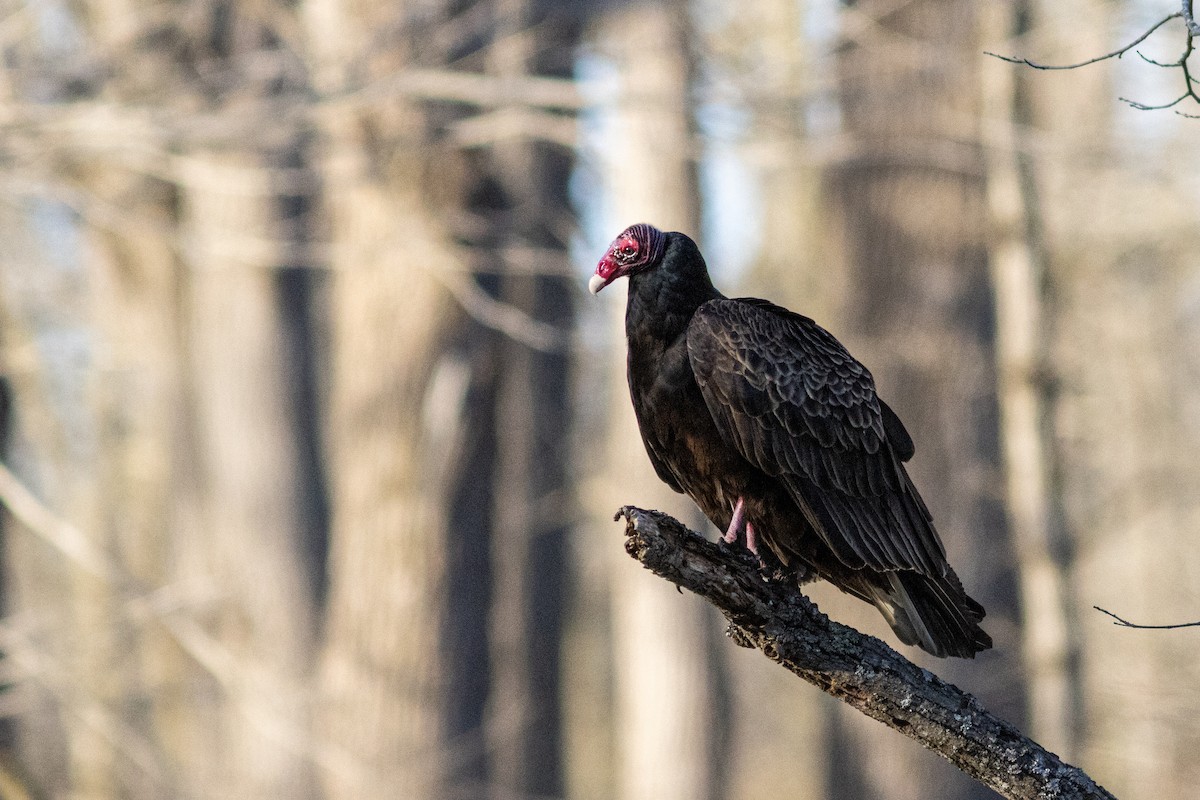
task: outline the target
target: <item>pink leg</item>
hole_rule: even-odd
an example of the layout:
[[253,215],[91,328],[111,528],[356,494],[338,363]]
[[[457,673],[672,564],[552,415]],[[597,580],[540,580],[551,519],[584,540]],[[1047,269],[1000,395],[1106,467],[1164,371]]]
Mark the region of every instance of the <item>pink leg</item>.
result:
[[743,498],[739,497],[733,510],[733,514],[732,519],[726,532],[723,537],[723,541],[728,544],[732,544],[736,543],[745,520],[744,503]]
[[745,526],[746,532],[746,546],[754,555],[758,556],[757,541],[756,534],[753,525],[748,521]]

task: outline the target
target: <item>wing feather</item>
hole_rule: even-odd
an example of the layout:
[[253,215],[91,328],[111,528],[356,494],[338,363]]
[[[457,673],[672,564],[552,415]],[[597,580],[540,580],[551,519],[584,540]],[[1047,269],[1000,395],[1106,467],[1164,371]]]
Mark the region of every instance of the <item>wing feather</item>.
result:
[[915,570],[934,578],[947,572],[944,550],[927,511],[901,464],[913,454],[912,441],[899,419],[877,396],[872,376],[835,338],[811,320],[760,300],[723,298],[705,303],[694,316],[687,331],[687,347],[692,369],[707,406],[722,437],[753,465],[783,482],[826,543],[847,566],[892,570]]

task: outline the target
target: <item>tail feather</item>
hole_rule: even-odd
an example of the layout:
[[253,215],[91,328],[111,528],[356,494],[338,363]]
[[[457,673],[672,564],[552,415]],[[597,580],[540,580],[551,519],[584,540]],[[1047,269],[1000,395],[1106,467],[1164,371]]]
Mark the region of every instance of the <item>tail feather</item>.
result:
[[887,572],[887,585],[876,584],[872,599],[899,638],[907,644],[919,646],[937,657],[950,656],[972,658],[979,652],[992,647],[992,640],[978,625],[985,615],[982,606],[967,595],[953,572],[941,579],[932,579],[915,572]]

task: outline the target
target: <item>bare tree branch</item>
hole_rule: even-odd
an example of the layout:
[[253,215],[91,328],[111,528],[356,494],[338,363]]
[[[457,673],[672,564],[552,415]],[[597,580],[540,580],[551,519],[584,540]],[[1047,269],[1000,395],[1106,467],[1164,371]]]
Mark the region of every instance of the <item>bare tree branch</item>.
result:
[[1192,0],[1182,0],[1181,5],[1181,13],[1189,32],[1191,36],[1200,36],[1200,25],[1196,21],[1193,14],[1193,7]]
[[111,581],[116,580],[119,572],[105,553],[98,549],[92,540],[78,528],[55,515],[33,495],[5,464],[0,463],[0,507],[7,508],[10,513],[30,530],[67,557],[69,561],[92,576]]
[[1063,65],[1052,65],[1039,63],[1023,57],[1007,56],[988,51],[983,54],[1011,63],[1020,64],[1041,70],[1068,70],[1075,69],[1113,58],[1119,58],[1145,40],[1166,23],[1182,15],[1179,11],[1166,16],[1157,22],[1129,44],[1103,55],[1075,63]]
[[[1167,68],[1177,67],[1181,70],[1184,80],[1185,88],[1184,93],[1174,100],[1164,104],[1156,105],[1148,105],[1122,97],[1118,98],[1138,110],[1159,110],[1173,107],[1184,100],[1190,98],[1200,105],[1200,96],[1196,92],[1196,82],[1190,72],[1189,59],[1194,49],[1193,35],[1190,31],[1190,23],[1184,51],[1176,62],[1166,64],[1157,62],[1147,58],[1140,53],[1138,55],[1156,66]],[[1191,118],[1195,116],[1176,111],[1182,115]]]
[[765,581],[756,560],[747,553],[710,542],[666,514],[624,506],[616,516],[626,518],[626,552],[654,573],[705,598],[730,620],[729,635],[740,645],[757,648],[770,658],[810,683],[911,738],[1007,798],[1113,798],[1081,770],[1066,763],[981,706],[975,698],[907,660],[879,640],[829,619],[789,583]]
[[[1072,70],[1113,58],[1120,58],[1148,38],[1161,27],[1173,19],[1182,18],[1186,29],[1184,52],[1175,62],[1162,62],[1152,59],[1137,51],[1137,55],[1149,64],[1164,68],[1179,68],[1184,79],[1184,92],[1173,100],[1158,104],[1148,104],[1123,97],[1117,98],[1137,110],[1162,110],[1172,108],[1188,98],[1200,105],[1200,95],[1196,91],[1197,80],[1191,75],[1188,61],[1194,50],[1194,37],[1200,34],[1200,27],[1194,19],[1191,0],[1182,0],[1181,11],[1169,14],[1155,23],[1129,44],[1103,55],[1072,64],[1058,65],[1042,64],[1023,57],[1006,56],[987,51],[986,54],[1010,63],[1021,64],[1040,70]],[[1176,110],[1177,114],[1190,118],[1197,116]]]
[[1093,606],[1094,609],[1114,619],[1114,625],[1125,627],[1138,629],[1161,630],[1192,627],[1200,627],[1200,621],[1173,624],[1155,625],[1139,624],[1130,622],[1112,612],[1097,606]]
[[564,352],[571,342],[568,332],[552,324],[535,319],[526,312],[513,305],[494,298],[481,289],[469,278],[456,273],[442,273],[434,272],[435,276],[446,288],[465,311],[478,322],[500,332],[513,340],[539,351],[549,353]]

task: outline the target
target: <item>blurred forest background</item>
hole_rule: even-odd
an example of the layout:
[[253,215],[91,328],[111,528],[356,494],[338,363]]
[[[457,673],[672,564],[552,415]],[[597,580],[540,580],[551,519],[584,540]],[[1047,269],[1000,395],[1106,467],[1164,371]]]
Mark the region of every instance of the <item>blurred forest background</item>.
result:
[[[630,561],[611,515],[624,502],[663,509],[698,525],[695,510],[654,478],[635,430],[624,383],[623,286],[589,298],[585,281],[610,238],[640,220],[697,237],[725,293],[764,295],[822,321],[868,366],[918,442],[913,470],[968,590],[986,605],[996,648],[972,662],[922,661],[1125,798],[1194,798],[1200,770],[1200,639],[1196,632],[1115,629],[1093,603],[1143,623],[1200,619],[1200,121],[1117,101],[1162,102],[1179,94],[1180,74],[1130,56],[1072,72],[1037,72],[984,56],[985,49],[1059,63],[1091,58],[1128,41],[1179,4],[1173,0],[804,0],[569,2],[538,0],[0,0],[0,796],[7,798],[443,798],[623,800],[903,800],[994,797],[912,743],[725,640],[720,618]],[[813,596],[832,615],[897,644],[875,611],[816,585]],[[1141,45],[1146,56],[1170,63],[1185,43],[1178,20]]]

